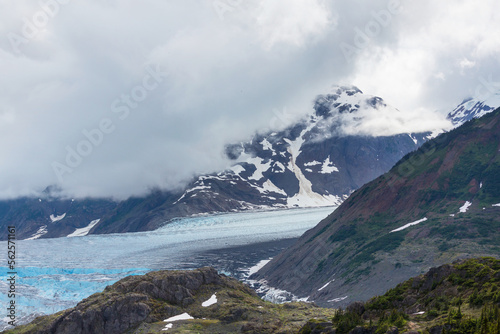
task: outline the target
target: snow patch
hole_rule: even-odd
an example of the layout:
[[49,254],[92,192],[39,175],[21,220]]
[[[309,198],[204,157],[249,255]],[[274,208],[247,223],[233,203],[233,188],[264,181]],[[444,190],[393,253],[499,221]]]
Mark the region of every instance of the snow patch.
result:
[[246,276],[249,277],[254,274],[258,272],[261,269],[268,263],[270,262],[272,258],[268,258],[270,259],[260,261],[255,265],[247,269],[247,273]]
[[272,287],[269,286],[266,280],[263,279],[258,281],[252,280],[245,280],[249,285],[255,289],[258,294],[263,295],[262,299],[274,303],[279,304],[286,303],[292,301],[301,301],[308,302],[309,297],[300,298],[292,293],[288,291]]
[[467,212],[469,207],[470,207],[472,203],[468,201],[467,200],[463,206],[459,208],[459,212],[462,213],[463,213]]
[[494,207],[500,207],[500,203],[498,203],[496,204],[491,205]]
[[164,320],[164,322],[173,322],[183,320],[190,320],[195,319],[187,313],[182,313],[182,314],[175,316],[169,318]]
[[305,163],[304,166],[308,167],[310,166],[321,165],[321,162],[315,161],[310,161],[312,162]]
[[271,167],[272,161],[270,160],[266,163],[264,163],[264,159],[258,157],[252,158],[247,157],[246,162],[250,164],[252,164],[256,167],[256,171],[254,172],[252,176],[249,177],[250,180],[260,180],[264,177],[262,172],[266,172]]
[[202,303],[202,307],[207,307],[217,303],[217,299],[216,294],[213,294],[209,299]]
[[339,172],[339,170],[330,160],[330,156],[328,156],[323,163],[320,173],[325,174],[329,174],[333,172]]
[[275,185],[271,180],[266,180],[263,185],[262,188],[264,191],[268,192],[272,192],[284,195],[285,196],[287,196],[286,192],[280,188]]
[[[201,192],[207,189],[211,189],[211,186],[209,185],[204,185],[204,183],[202,180],[201,185],[197,186],[196,186],[185,191],[183,195],[172,204],[176,204],[184,198],[190,193],[195,191],[198,190]],[[198,194],[195,194],[191,196],[194,197]]]
[[272,172],[275,173],[284,173],[286,169],[286,167],[280,162],[278,161],[274,163],[272,167]]
[[39,227],[38,231],[29,238],[25,239],[26,240],[34,240],[39,238],[45,234],[48,233],[47,229],[47,225],[46,225]]
[[196,186],[187,190],[186,193],[189,193],[194,191],[199,190],[211,189],[211,186],[209,185],[198,185],[200,186]]
[[420,315],[425,314],[425,311],[420,311],[418,312],[412,314],[414,315]]
[[427,140],[430,140],[435,138],[439,135],[445,131],[441,130],[433,130],[431,134],[427,136],[426,137]]
[[76,229],[74,232],[66,236],[69,237],[78,237],[85,236],[89,233],[91,229],[99,223],[100,219],[96,219],[96,220],[91,221],[89,225],[83,228]]
[[49,217],[52,223],[62,220],[64,217],[65,219],[66,213],[63,214],[58,216],[54,216],[53,214],[49,215],[51,216]]
[[339,302],[344,300],[348,298],[348,296],[344,296],[344,297],[337,298],[330,300],[326,301],[329,302]]
[[416,225],[422,222],[427,221],[427,218],[425,217],[421,219],[407,224],[403,226],[398,228],[391,231],[389,232],[391,233],[400,231],[405,229],[411,226]]
[[260,144],[262,145],[264,150],[269,150],[273,151],[272,145],[267,139],[263,139],[263,140]]
[[326,288],[329,284],[333,282],[335,280],[330,280],[332,281],[327,282],[325,285],[318,289],[318,291],[320,291]]
[[163,331],[165,331],[172,328],[173,326],[173,324],[171,323],[167,324],[162,330]]
[[416,146],[418,144],[418,140],[413,136],[410,134],[408,134],[411,139],[412,139]]
[[238,165],[235,165],[231,167],[230,168],[231,172],[232,170],[234,174],[238,175],[242,172],[246,170],[245,169],[243,166],[236,164]]

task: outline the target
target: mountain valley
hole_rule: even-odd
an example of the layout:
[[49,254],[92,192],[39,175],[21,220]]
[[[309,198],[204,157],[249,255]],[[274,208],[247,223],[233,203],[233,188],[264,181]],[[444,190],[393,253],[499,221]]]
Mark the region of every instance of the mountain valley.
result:
[[[435,134],[428,132],[373,137],[363,134],[351,134],[345,130],[346,122],[360,125],[365,114],[379,113],[387,108],[392,111],[399,112],[393,107],[386,104],[381,98],[365,94],[356,87],[334,87],[331,93],[316,97],[311,111],[301,120],[281,131],[256,134],[250,141],[227,145],[225,153],[232,165],[226,170],[218,173],[197,176],[183,190],[177,191],[152,190],[146,197],[134,197],[121,201],[106,199],[60,199],[58,187],[49,186],[41,197],[0,201],[0,221],[4,224],[16,224],[19,239],[52,238],[75,235],[133,232],[153,230],[179,217],[204,214],[262,209],[279,209],[301,207],[336,206],[343,202],[353,191],[387,171],[404,155],[416,149]],[[6,235],[3,229],[0,238],[5,239]]]

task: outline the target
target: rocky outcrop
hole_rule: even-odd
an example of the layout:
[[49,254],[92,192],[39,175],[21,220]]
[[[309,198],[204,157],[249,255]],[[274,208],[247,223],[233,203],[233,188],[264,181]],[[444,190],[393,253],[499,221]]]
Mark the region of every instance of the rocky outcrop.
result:
[[[236,280],[217,273],[213,268],[207,267],[190,271],[159,271],[140,276],[129,276],[106,288],[103,292],[95,294],[83,300],[75,307],[53,315],[36,318],[31,324],[17,327],[5,333],[54,334],[87,334],[104,333],[108,334],[131,333],[162,333],[168,324],[172,330],[183,329],[189,330],[196,328],[195,332],[212,333],[295,333],[311,317],[332,317],[333,311],[319,308],[313,305],[302,303],[292,303],[284,305],[275,305],[261,300],[253,290]],[[164,320],[187,313],[191,319],[165,322]],[[214,301],[207,304],[208,299]]]
[[[195,297],[202,289],[215,291],[225,287],[234,286],[236,282],[218,274],[215,269],[207,267],[192,271],[168,271],[152,272],[142,276],[129,276],[108,287],[101,293],[95,294],[79,303],[76,307],[59,313],[53,316],[38,318],[33,323],[42,325],[35,330],[24,332],[41,334],[58,333],[84,334],[105,333],[114,334],[123,333],[137,326],[143,322],[157,322],[181,312],[180,310],[194,303]],[[252,290],[246,289],[246,293],[253,294]],[[161,306],[158,301],[162,301]]]

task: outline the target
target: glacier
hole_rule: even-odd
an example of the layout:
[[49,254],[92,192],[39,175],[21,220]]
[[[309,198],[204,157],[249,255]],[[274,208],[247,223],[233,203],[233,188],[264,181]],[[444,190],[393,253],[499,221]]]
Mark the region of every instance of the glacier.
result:
[[[180,218],[154,231],[103,235],[88,235],[79,237],[47,239],[24,240],[16,242],[17,285],[16,290],[17,319],[19,323],[31,321],[35,315],[50,314],[75,306],[78,302],[94,293],[102,291],[105,287],[128,275],[140,275],[152,270],[173,269],[191,269],[205,265],[212,265],[222,272],[228,272],[221,264],[216,254],[209,251],[233,247],[297,238],[332,212],[336,207],[323,207],[319,208],[245,212]],[[0,301],[4,306],[8,302],[7,267],[0,267]],[[269,255],[262,255],[262,258],[247,263],[241,259],[233,259],[247,271],[260,261],[269,259]],[[0,331],[7,327],[8,318],[0,314]],[[2,241],[0,246],[7,249],[7,241]],[[203,253],[210,254],[201,257]]]

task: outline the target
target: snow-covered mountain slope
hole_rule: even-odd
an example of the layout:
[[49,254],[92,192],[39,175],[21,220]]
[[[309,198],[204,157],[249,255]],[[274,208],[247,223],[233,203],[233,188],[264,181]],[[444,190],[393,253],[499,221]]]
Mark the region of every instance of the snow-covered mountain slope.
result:
[[497,93],[489,95],[486,99],[482,100],[477,98],[468,98],[458,105],[453,111],[448,114],[448,119],[450,119],[455,127],[457,127],[470,120],[474,118],[479,118],[491,112],[500,106],[500,90]]
[[357,87],[336,87],[331,94],[317,96],[311,113],[299,122],[282,131],[257,135],[249,141],[226,146],[227,156],[234,161],[234,165],[227,170],[214,175],[201,176],[187,188],[174,204],[192,206],[197,202],[224,203],[230,205],[232,211],[253,208],[281,208],[338,205],[349,196],[351,192],[388,170],[404,155],[421,145],[429,134],[406,134],[384,137],[375,137],[346,135],[343,128],[346,118],[363,120],[358,110],[377,112],[383,108],[391,108],[381,98],[363,94]]
[[[18,223],[18,238],[46,238],[64,236],[79,236],[85,234],[144,231],[158,228],[174,218],[198,214],[241,211],[251,209],[333,206],[339,205],[356,189],[389,170],[401,157],[417,148],[430,137],[430,133],[393,135],[375,137],[364,134],[353,135],[352,129],[362,124],[366,117],[385,111],[399,112],[378,97],[365,94],[355,86],[347,87],[334,87],[330,93],[316,98],[310,112],[299,121],[280,131],[257,134],[245,142],[235,143],[226,147],[226,153],[231,162],[227,169],[218,173],[197,176],[186,188],[178,192],[154,191],[145,197],[133,198],[117,203],[105,200],[63,201],[52,198],[48,200],[28,199],[0,202],[0,218]],[[0,238],[6,239],[6,235],[0,232]]]

